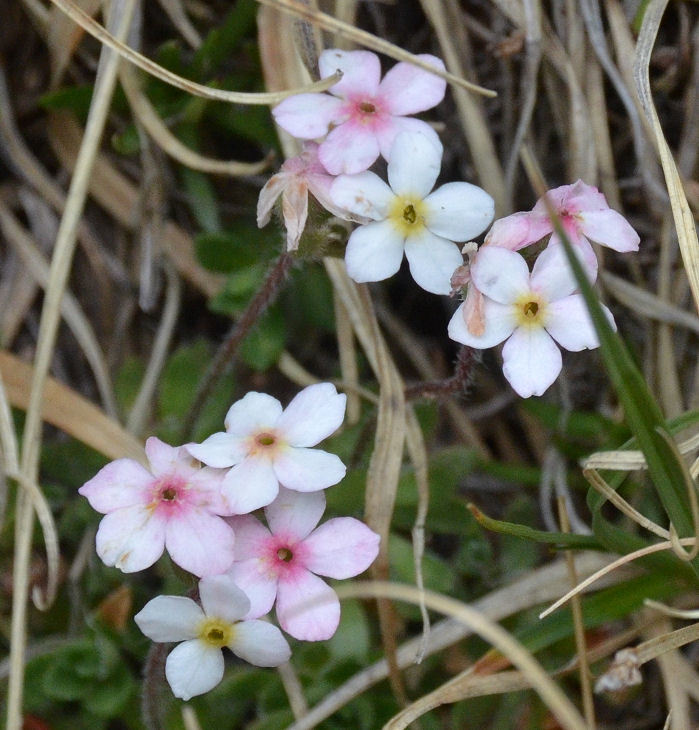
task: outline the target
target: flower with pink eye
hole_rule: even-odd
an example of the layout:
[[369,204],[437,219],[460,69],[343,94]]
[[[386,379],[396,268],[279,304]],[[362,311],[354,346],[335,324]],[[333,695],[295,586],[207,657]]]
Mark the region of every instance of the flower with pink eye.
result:
[[[320,55],[319,64],[321,78],[326,78],[339,70],[343,72],[343,78],[329,89],[329,94],[305,93],[288,97],[273,109],[275,120],[284,130],[301,139],[316,139],[328,134],[318,150],[319,160],[330,174],[354,174],[368,169],[380,154],[388,161],[395,136],[404,131],[421,132],[441,151],[441,146],[434,130],[426,123],[406,116],[427,110],[437,105],[444,97],[447,83],[438,76],[408,63],[398,63],[381,79],[380,61],[376,55],[367,51],[345,51],[330,48]],[[445,68],[441,59],[425,54],[417,57],[440,70]]]
[[297,639],[312,641],[328,639],[335,633],[340,619],[340,605],[335,591],[317,575],[338,579],[353,577],[367,569],[378,555],[380,537],[361,522],[351,517],[334,518],[317,527],[325,508],[324,492],[302,494],[281,488],[278,498],[264,510],[270,529],[249,514],[228,518],[237,535],[236,561],[228,573],[250,599],[251,609],[245,618],[255,618],[268,612],[276,601],[276,614],[282,629]]

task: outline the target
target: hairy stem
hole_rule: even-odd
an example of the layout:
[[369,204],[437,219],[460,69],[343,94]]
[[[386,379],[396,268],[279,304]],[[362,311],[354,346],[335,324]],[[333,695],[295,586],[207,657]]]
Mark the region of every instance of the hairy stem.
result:
[[141,711],[143,723],[147,730],[164,730],[164,712],[163,691],[165,683],[165,664],[166,656],[171,645],[164,643],[152,643],[147,656],[144,671],[143,691],[141,701]]
[[471,371],[475,361],[475,351],[471,348],[463,346],[459,352],[456,363],[454,375],[448,378],[441,380],[419,382],[406,387],[405,396],[407,400],[413,400],[425,398],[435,398],[440,399],[445,398],[453,394],[463,392],[467,385],[471,375]]

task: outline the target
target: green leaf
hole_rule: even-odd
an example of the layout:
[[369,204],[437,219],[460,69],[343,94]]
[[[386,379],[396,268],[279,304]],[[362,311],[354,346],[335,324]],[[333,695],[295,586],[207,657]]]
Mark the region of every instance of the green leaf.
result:
[[101,681],[92,683],[90,690],[85,696],[83,701],[86,709],[97,716],[108,718],[115,716],[125,707],[135,689],[135,681],[124,664],[120,663]]
[[269,237],[267,233],[261,231],[253,224],[241,222],[225,231],[196,234],[194,241],[197,258],[203,266],[213,271],[226,273],[247,268],[259,263],[263,259],[267,259],[271,253],[270,248],[267,244]]
[[136,126],[131,124],[125,128],[123,132],[113,135],[111,139],[111,143],[114,150],[120,154],[126,156],[132,156],[138,153],[141,148],[141,141]]
[[39,105],[45,109],[55,111],[70,111],[74,113],[81,123],[85,123],[92,98],[93,87],[90,83],[85,85],[65,87],[45,94],[39,99]]
[[265,264],[259,264],[234,271],[229,275],[222,290],[209,301],[209,308],[214,312],[230,316],[238,314],[244,310],[250,299],[259,288],[264,280],[267,268]]
[[265,371],[277,362],[286,344],[286,327],[281,307],[272,305],[259,320],[254,328],[243,341],[240,347],[240,356],[247,365],[257,371]]

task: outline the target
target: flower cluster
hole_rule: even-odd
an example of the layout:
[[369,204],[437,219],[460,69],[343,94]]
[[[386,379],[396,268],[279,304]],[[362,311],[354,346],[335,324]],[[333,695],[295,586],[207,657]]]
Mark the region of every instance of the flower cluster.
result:
[[[446,83],[434,73],[400,62],[381,79],[379,59],[371,52],[330,49],[321,54],[319,66],[322,79],[340,70],[343,78],[324,94],[302,94],[288,98],[272,110],[276,121],[287,133],[308,141],[301,156],[288,161],[261,191],[257,222],[264,226],[280,193],[289,251],[296,249],[305,224],[308,190],[331,214],[360,224],[349,236],[345,253],[346,272],[358,283],[383,280],[398,272],[405,252],[412,277],[420,287],[434,294],[466,293],[465,302],[459,307],[448,326],[449,337],[465,345],[484,349],[503,342],[504,375],[520,396],[541,395],[556,379],[563,365],[559,346],[572,351],[598,347],[598,339],[555,229],[551,209],[575,248],[592,282],[596,279],[598,263],[590,241],[624,252],[638,250],[639,236],[619,213],[610,209],[603,194],[581,181],[552,190],[528,212],[519,212],[494,222],[480,251],[470,239],[484,232],[493,219],[494,201],[483,189],[466,182],[449,182],[433,191],[441,166],[442,146],[433,129],[424,122],[405,116],[430,109],[443,99]],[[549,243],[530,271],[519,251],[549,236]],[[387,162],[388,184],[368,168],[382,155]],[[439,59],[425,54],[419,58],[440,72],[445,68]],[[461,252],[455,244],[468,242]],[[462,253],[468,254],[468,264],[463,264]],[[612,314],[604,308],[613,326]]]
[[[238,656],[258,666],[277,666],[290,658],[290,648],[278,627],[259,619],[275,606],[280,627],[297,640],[318,641],[332,637],[340,620],[340,604],[334,591],[318,575],[338,579],[352,577],[368,569],[378,553],[379,536],[351,516],[332,519],[318,526],[325,509],[324,489],[341,482],[346,468],[337,456],[314,447],[341,427],[347,398],[326,382],[305,388],[284,409],[276,398],[253,391],[232,405],[225,418],[225,431],[213,434],[202,443],[172,447],[151,436],[145,443],[149,469],[129,458],[115,460],[104,467],[79,490],[95,510],[104,514],[96,535],[97,553],[106,564],[130,573],[150,567],[166,549],[174,563],[199,577],[200,606],[188,597],[162,595],[150,601],[134,618],[144,633],[156,642],[183,641],[166,659],[166,676],[175,695],[185,700],[214,688],[223,675],[222,647],[227,646]],[[263,507],[269,529],[250,513]]]

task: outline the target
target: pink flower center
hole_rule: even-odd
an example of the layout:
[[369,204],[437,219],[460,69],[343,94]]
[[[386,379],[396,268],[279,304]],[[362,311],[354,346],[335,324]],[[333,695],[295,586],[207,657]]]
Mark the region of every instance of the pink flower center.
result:
[[287,533],[274,535],[268,540],[263,551],[263,559],[271,576],[281,578],[290,577],[299,572],[304,570],[308,554],[308,550],[303,541]]
[[287,547],[282,547],[277,550],[277,555],[278,559],[284,562],[290,562],[293,558],[293,552]]
[[360,112],[367,115],[374,114],[376,113],[376,107],[372,102],[364,101],[359,103],[358,107]]
[[189,505],[192,496],[185,480],[178,475],[170,474],[162,477],[154,483],[151,495],[150,508],[162,514],[172,515],[178,514]]
[[375,129],[384,125],[390,118],[384,106],[379,99],[371,97],[356,97],[352,99],[348,99],[348,103],[345,110],[351,121],[357,124]]

